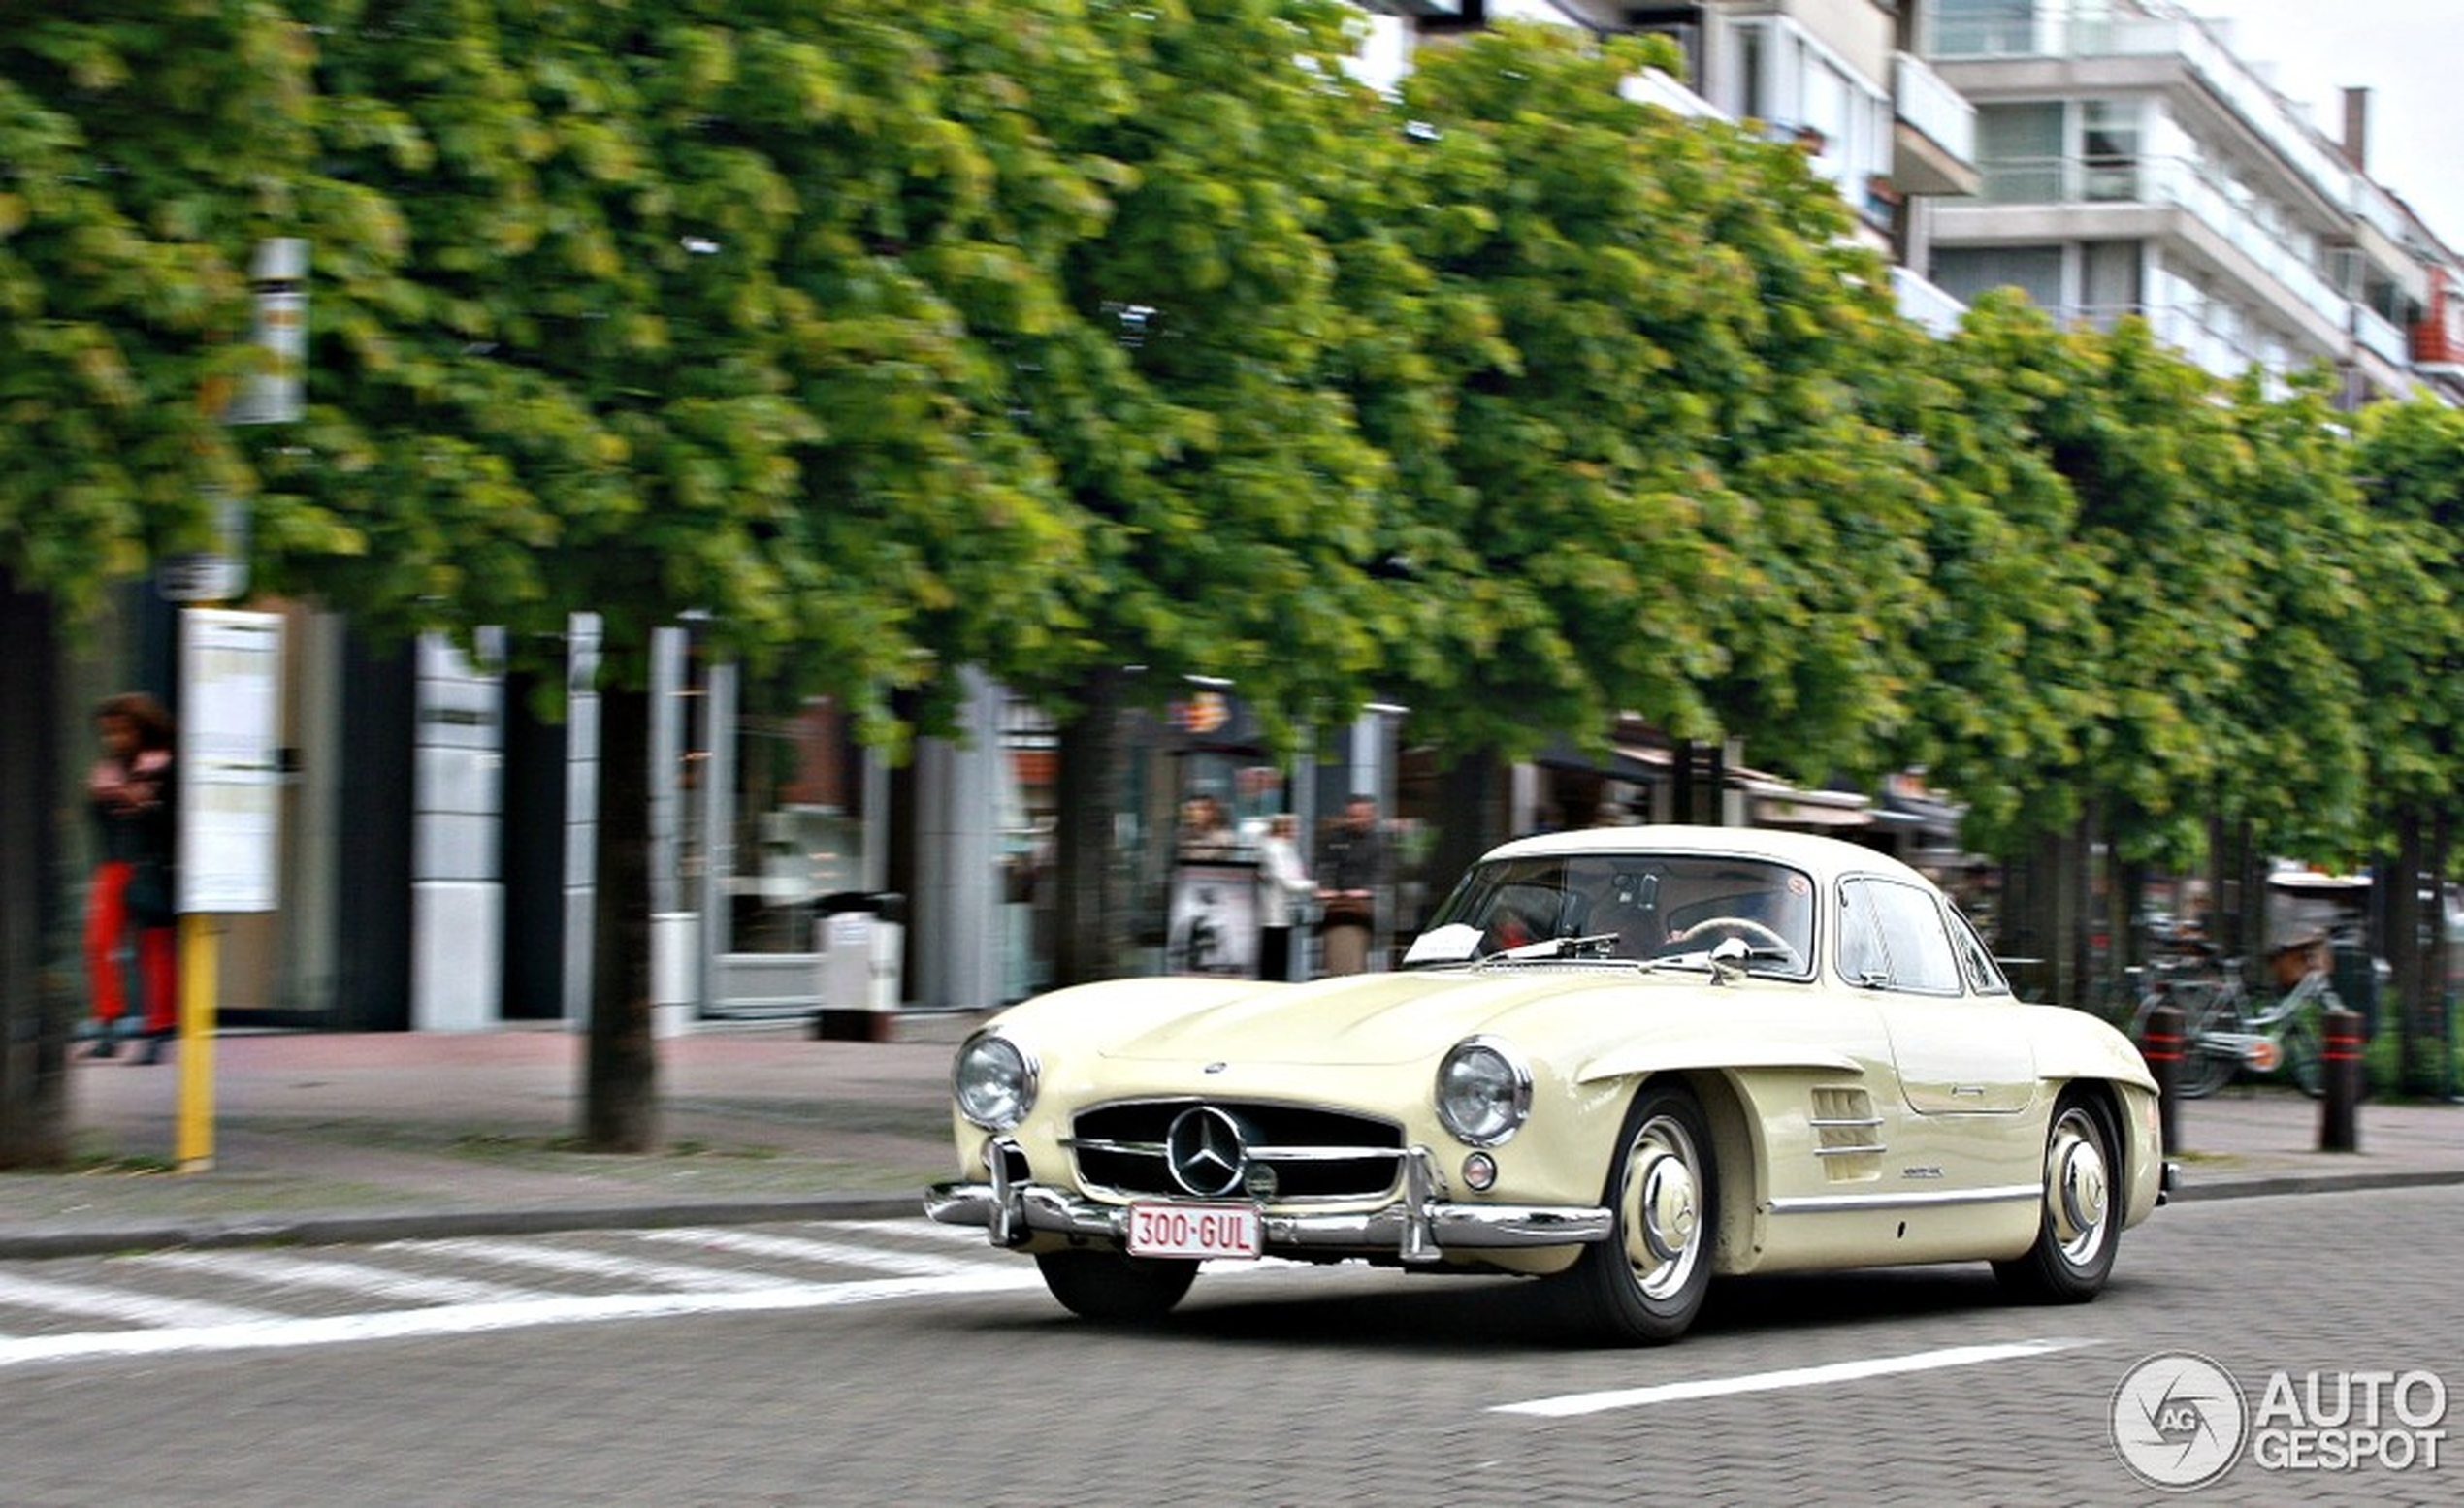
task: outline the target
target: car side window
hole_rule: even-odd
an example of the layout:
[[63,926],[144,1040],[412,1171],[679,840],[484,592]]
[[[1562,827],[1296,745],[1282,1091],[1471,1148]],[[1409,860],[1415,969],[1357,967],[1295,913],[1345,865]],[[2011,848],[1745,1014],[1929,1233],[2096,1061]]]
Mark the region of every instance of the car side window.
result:
[[1979,995],[2002,995],[2010,993],[2010,986],[1994,958],[1965,917],[1954,910],[1951,914],[1955,947],[1961,970],[1971,990]]
[[1837,964],[1841,976],[1849,984],[1866,987],[1887,987],[1890,982],[1890,965],[1866,882],[1851,880],[1841,886],[1841,915]]
[[1840,964],[1842,975],[1852,982],[1913,992],[1956,995],[1961,992],[1961,972],[1936,900],[1924,888],[1884,880],[1859,877],[1843,883],[1843,920]]

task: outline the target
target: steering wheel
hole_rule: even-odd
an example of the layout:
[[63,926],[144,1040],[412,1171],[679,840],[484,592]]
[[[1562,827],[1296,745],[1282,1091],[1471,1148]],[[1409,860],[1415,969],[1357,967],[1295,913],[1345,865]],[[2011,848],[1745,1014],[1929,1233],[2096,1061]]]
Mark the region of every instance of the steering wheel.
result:
[[1793,968],[1802,968],[1802,961],[1795,947],[1783,936],[1765,923],[1743,916],[1716,916],[1703,919],[1670,934],[1667,941],[1671,944],[1688,944],[1722,931],[1737,936],[1750,944],[1777,953]]

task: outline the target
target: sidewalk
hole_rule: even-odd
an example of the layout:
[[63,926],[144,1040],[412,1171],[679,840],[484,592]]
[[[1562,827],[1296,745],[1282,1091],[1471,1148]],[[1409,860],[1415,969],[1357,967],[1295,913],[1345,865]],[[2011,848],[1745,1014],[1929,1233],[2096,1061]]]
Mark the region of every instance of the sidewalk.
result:
[[[903,1017],[895,1042],[812,1041],[800,1025],[708,1029],[660,1043],[663,1151],[636,1157],[573,1152],[582,1090],[580,1038],[551,1027],[467,1034],[231,1034],[215,1042],[213,1168],[191,1175],[172,1171],[178,1068],[75,1060],[70,1093],[80,1170],[66,1174],[0,1174],[0,1258],[240,1243],[318,1242],[628,1226],[917,1216],[924,1185],[956,1172],[947,1112],[947,1070],[962,1018]],[[2318,1104],[2286,1091],[2235,1089],[2180,1107],[2184,1201],[2464,1181],[2464,1107],[2364,1105],[2358,1154],[2318,1153]]]

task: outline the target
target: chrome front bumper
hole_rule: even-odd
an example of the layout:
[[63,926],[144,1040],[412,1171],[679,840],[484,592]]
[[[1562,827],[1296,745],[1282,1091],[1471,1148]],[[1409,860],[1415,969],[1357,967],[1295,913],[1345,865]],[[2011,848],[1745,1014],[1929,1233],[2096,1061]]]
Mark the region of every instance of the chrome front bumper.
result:
[[[1377,1209],[1340,1213],[1262,1213],[1263,1241],[1270,1255],[1279,1249],[1392,1253],[1407,1263],[1436,1263],[1447,1252],[1573,1245],[1605,1239],[1612,1230],[1609,1210],[1600,1207],[1469,1203],[1445,1198],[1433,1155],[1417,1146],[1405,1155],[1404,1188],[1398,1199]],[[988,1151],[989,1181],[937,1183],[925,1194],[924,1212],[937,1223],[987,1227],[991,1244],[1005,1248],[1022,1245],[1034,1233],[1054,1234],[1121,1245],[1126,1237],[1127,1206],[1095,1201],[1053,1185],[1012,1181],[1004,1175],[1012,1146],[996,1141]]]

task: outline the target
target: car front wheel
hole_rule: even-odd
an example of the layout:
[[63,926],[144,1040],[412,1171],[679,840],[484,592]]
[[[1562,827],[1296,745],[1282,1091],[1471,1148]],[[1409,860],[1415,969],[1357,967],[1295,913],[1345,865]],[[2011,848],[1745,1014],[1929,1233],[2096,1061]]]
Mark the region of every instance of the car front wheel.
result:
[[2039,1235],[2026,1257],[1994,1265],[1997,1279],[2018,1298],[2036,1302],[2082,1302],[2093,1298],[2104,1285],[2113,1265],[2121,1228],[2119,1140],[2101,1105],[2074,1090],[2059,1102],[2047,1136]]
[[1628,1113],[1605,1193],[1614,1227],[1608,1239],[1591,1244],[1562,1279],[1579,1324],[1605,1339],[1621,1344],[1661,1344],[1679,1338],[1697,1317],[1709,1286],[1717,1202],[1715,1169],[1705,1119],[1693,1094],[1682,1087],[1646,1086]]
[[1050,1252],[1037,1255],[1038,1268],[1051,1294],[1070,1311],[1086,1319],[1112,1323],[1135,1323],[1156,1320],[1168,1313],[1191,1288],[1197,1269],[1196,1261],[1136,1257],[1118,1252],[1090,1250]]

